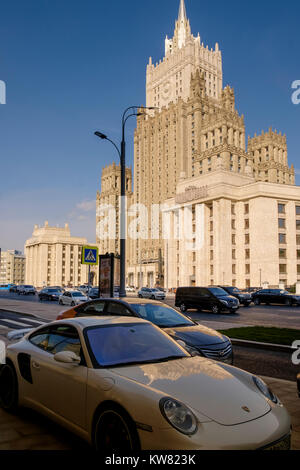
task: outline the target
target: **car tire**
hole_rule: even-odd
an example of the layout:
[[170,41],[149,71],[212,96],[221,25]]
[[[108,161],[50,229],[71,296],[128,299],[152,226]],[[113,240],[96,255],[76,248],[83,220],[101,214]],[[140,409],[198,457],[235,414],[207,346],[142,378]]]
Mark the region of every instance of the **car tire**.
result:
[[218,305],[214,304],[211,309],[212,313],[214,314],[218,314],[220,313],[220,309]]
[[142,295],[140,294],[137,296],[140,298],[142,298]]
[[151,298],[153,300],[155,300],[155,296],[152,295]]
[[183,303],[180,304],[180,309],[182,313],[186,312],[187,310],[187,306]]
[[60,300],[58,301],[59,305],[63,305],[63,304],[62,300]]
[[254,304],[257,305],[257,306],[261,304],[261,303],[260,299],[256,298],[254,300]]
[[75,302],[73,300],[71,303],[71,306],[75,306]]
[[285,304],[287,306],[292,306],[292,300],[290,299],[286,299]]
[[119,453],[122,455],[126,455],[132,452],[136,452],[140,450],[140,443],[135,423],[133,421],[127,413],[119,406],[112,404],[107,404],[99,413],[95,421],[94,434],[94,439],[93,439],[95,450],[106,455],[114,453]]
[[1,366],[0,371],[0,407],[6,411],[11,413],[15,413],[18,408],[18,382],[17,377],[14,366],[9,362]]

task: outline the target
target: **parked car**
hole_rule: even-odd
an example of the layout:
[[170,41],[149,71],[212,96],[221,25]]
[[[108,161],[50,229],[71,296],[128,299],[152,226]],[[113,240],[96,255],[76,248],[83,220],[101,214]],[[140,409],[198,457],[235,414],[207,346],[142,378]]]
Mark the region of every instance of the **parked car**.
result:
[[38,294],[39,300],[41,301],[45,300],[52,301],[57,301],[63,293],[64,292],[63,289],[51,288],[44,288],[46,289],[42,289]]
[[125,290],[128,292],[135,292],[135,288],[131,286],[127,286]]
[[145,298],[159,300],[164,300],[165,298],[165,293],[155,288],[150,288],[144,287],[138,291],[138,297],[141,298]]
[[19,286],[17,293],[20,295],[34,295],[36,294],[36,290],[35,290],[34,286],[30,285],[21,285],[23,286]]
[[17,287],[19,287],[15,284],[11,284],[9,290],[10,293],[16,293],[17,291]]
[[63,312],[57,317],[57,320],[81,316],[108,315],[123,315],[142,318],[152,322],[157,326],[161,328],[174,339],[183,341],[190,352],[195,351],[203,356],[232,364],[233,360],[233,354],[231,341],[228,337],[198,323],[174,309],[160,302],[146,299],[127,298],[126,300],[108,299],[103,299],[95,301],[91,301]]
[[291,294],[284,290],[276,289],[262,289],[262,290],[255,292],[252,296],[255,305],[266,304],[268,305],[273,304],[284,304],[288,306],[296,305],[300,305],[300,296],[295,294]]
[[89,299],[82,292],[78,291],[65,291],[59,298],[59,304],[62,305],[69,305],[74,306],[87,301]]
[[161,450],[193,449],[222,450],[289,449],[291,440],[291,420],[286,408],[259,377],[226,364],[222,364],[199,357],[192,357],[187,351],[160,329],[146,320],[123,317],[87,317],[54,322],[34,329],[17,342],[9,345],[6,350],[6,363],[0,368],[0,405],[5,411],[16,412],[19,406],[32,407],[77,434],[106,455],[117,454],[129,455],[133,452],[146,449]]
[[99,288],[97,287],[93,287],[90,289],[89,298],[92,299],[98,299],[100,297],[99,292]]
[[178,287],[176,293],[175,302],[175,306],[180,308],[181,312],[185,312],[190,309],[205,310],[212,311],[212,313],[217,314],[226,311],[234,313],[238,310],[240,305],[238,300],[219,287]]
[[249,307],[252,301],[252,296],[249,292],[245,292],[240,290],[236,287],[222,286],[218,286],[221,288],[229,294],[229,295],[234,297],[238,299],[240,304],[244,305],[245,307]]

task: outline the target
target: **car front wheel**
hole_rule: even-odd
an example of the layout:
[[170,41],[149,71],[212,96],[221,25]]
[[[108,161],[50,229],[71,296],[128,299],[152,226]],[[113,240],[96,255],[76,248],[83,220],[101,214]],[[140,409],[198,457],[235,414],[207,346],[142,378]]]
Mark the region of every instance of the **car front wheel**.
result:
[[182,312],[186,312],[187,310],[187,308],[185,304],[183,302],[180,306],[181,313]]
[[212,313],[215,314],[219,314],[220,310],[218,305],[213,305],[211,311],[212,309]]
[[14,367],[9,363],[8,363],[0,367],[0,406],[5,410],[9,412],[15,412],[18,407],[18,383],[16,373]]
[[285,305],[290,306],[292,306],[292,300],[290,299],[286,299],[285,304]]
[[140,448],[139,440],[135,425],[128,415],[121,410],[112,406],[102,411],[97,419],[95,427],[94,442],[96,451],[104,452],[108,455],[117,452],[125,455],[130,452],[139,450]]
[[256,298],[255,297],[254,304],[256,305],[260,305],[261,303],[260,299]]

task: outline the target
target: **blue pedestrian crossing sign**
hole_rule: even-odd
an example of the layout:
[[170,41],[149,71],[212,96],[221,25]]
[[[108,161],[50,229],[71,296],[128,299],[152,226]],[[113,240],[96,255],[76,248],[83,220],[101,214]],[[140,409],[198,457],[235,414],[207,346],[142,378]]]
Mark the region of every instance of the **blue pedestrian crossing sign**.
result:
[[83,246],[82,251],[82,264],[91,265],[98,265],[98,247],[92,246]]

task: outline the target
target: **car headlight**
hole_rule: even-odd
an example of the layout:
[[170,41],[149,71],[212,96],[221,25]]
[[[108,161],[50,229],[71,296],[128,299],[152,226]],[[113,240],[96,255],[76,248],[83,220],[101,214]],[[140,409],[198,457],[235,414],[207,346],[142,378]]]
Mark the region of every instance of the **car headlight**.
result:
[[280,402],[277,396],[273,394],[273,393],[271,390],[264,381],[259,378],[255,376],[252,377],[255,384],[260,391],[263,395],[274,403],[276,404],[280,404]]
[[175,428],[180,432],[187,435],[194,435],[197,431],[197,420],[195,416],[191,410],[186,406],[178,401],[172,398],[167,397],[160,400],[159,404],[161,412],[165,419]]
[[221,301],[224,305],[228,306],[228,302],[225,300],[221,300]]

